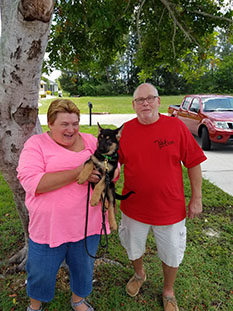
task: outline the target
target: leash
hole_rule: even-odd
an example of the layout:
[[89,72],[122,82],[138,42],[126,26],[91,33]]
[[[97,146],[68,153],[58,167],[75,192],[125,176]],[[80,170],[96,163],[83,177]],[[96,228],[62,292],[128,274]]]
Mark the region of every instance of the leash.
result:
[[[110,182],[109,173],[108,162],[108,158],[105,158],[104,163],[106,171],[105,172],[105,194],[102,200],[102,225],[100,233],[100,245],[102,248],[106,248],[106,252],[104,253],[107,253],[108,245],[108,239],[105,221],[105,204],[107,193],[109,186]],[[87,199],[86,210],[86,214],[85,231],[85,235],[84,242],[86,251],[89,256],[94,259],[99,259],[103,257],[103,256],[92,256],[88,250],[87,243],[87,236],[88,220],[89,208],[90,188],[91,184],[89,181],[88,184]],[[102,239],[103,235],[105,239],[105,244],[102,243]]]

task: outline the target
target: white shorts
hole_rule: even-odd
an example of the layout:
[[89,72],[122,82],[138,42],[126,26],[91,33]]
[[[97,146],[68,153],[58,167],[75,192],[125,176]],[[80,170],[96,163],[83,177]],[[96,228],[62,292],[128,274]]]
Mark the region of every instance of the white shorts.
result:
[[173,225],[157,226],[150,225],[139,222],[128,217],[122,212],[122,217],[121,222],[119,228],[119,236],[122,246],[126,249],[128,256],[129,260],[134,260],[138,259],[143,256],[145,252],[146,242],[150,227],[154,234],[158,255],[161,261],[167,265],[171,267],[178,267],[182,261],[184,256],[184,252],[186,247],[186,232],[185,219]]

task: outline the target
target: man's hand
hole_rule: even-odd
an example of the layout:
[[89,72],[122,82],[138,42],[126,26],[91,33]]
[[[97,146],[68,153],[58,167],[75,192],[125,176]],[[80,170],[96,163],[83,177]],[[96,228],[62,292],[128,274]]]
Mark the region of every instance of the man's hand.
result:
[[113,180],[114,181],[116,182],[119,178],[120,174],[120,166],[119,166],[115,169],[114,173]]
[[191,220],[192,219],[199,216],[201,214],[202,210],[202,199],[200,198],[195,199],[191,198],[191,199],[188,206],[188,216]]
[[99,171],[94,169],[92,172],[93,173],[89,176],[88,181],[94,183],[98,183],[100,181],[101,177],[100,173]]

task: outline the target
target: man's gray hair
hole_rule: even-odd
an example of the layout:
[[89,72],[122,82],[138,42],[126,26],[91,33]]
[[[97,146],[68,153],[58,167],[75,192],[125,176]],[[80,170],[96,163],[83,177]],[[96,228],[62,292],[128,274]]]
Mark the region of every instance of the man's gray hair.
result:
[[152,87],[155,91],[156,96],[158,96],[158,91],[154,85],[150,83],[143,83],[139,85],[135,90],[133,94],[133,101],[135,98],[135,94],[137,93],[138,89],[142,87],[143,86],[147,85]]

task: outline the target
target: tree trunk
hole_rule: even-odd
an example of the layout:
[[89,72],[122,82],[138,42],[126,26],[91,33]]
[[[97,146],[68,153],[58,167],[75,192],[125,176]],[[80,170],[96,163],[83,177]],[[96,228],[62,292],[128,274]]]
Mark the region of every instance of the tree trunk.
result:
[[24,267],[27,252],[28,236],[28,214],[24,202],[25,193],[17,179],[17,174],[16,170],[20,153],[26,140],[32,135],[42,132],[38,117],[38,101],[42,64],[48,40],[54,4],[54,0],[1,0],[0,2],[2,31],[1,35],[0,50],[0,169],[6,181],[12,190],[17,210],[21,220],[25,236],[25,247],[18,253],[10,259],[10,263],[18,263],[18,271]]

